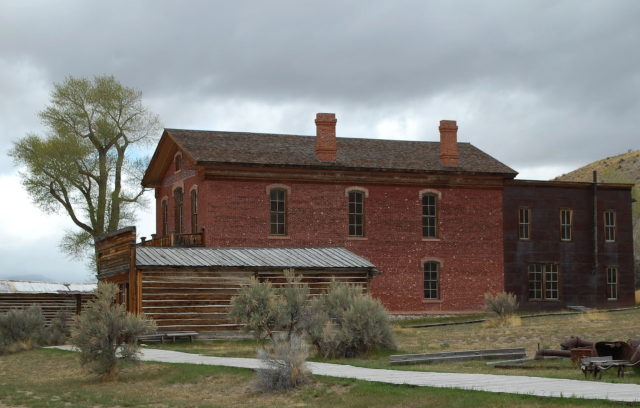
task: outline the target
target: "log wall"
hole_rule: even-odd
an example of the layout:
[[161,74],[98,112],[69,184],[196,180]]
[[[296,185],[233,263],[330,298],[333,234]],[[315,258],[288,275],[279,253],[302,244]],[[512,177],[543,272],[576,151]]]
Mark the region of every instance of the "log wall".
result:
[[[261,280],[271,280],[275,287],[286,283],[282,271],[257,272],[246,270],[212,270],[174,268],[170,269],[142,269],[142,313],[155,320],[160,331],[189,330],[205,332],[237,329],[241,327],[229,320],[228,312],[231,300],[242,286],[248,284],[255,275]],[[369,280],[367,269],[359,271],[302,271],[303,282],[309,284],[312,295],[320,294],[327,289],[332,279],[360,285],[367,291]]]
[[5,313],[12,309],[23,309],[35,305],[40,306],[46,321],[48,325],[56,316],[58,311],[62,311],[67,316],[67,324],[71,323],[71,318],[82,310],[93,295],[89,294],[28,294],[18,293],[16,294],[0,294],[0,314]]
[[121,273],[130,270],[131,264],[135,257],[134,253],[135,249],[136,231],[134,227],[129,227],[108,235],[96,240],[96,246],[98,266],[98,278],[101,279]]

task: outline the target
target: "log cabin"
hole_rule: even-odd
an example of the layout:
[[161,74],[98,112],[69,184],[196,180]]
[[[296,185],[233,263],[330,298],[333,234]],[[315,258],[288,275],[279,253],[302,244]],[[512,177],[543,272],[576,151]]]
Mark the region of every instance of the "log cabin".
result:
[[136,245],[135,227],[128,227],[96,239],[100,271],[98,278],[103,281],[113,282],[119,286],[123,301],[130,312],[143,313],[156,321],[159,331],[195,331],[200,333],[219,332],[237,329],[237,325],[228,318],[227,313],[231,299],[242,285],[249,283],[252,278],[271,282],[276,286],[285,284],[284,270],[293,269],[309,287],[312,296],[322,293],[333,280],[361,286],[366,292],[372,277],[378,273],[373,264],[343,248],[208,248],[191,246],[197,238],[192,237],[171,242],[173,246],[159,246],[151,241]]
[[12,309],[23,309],[35,305],[40,307],[47,325],[60,313],[64,314],[66,321],[70,322],[73,316],[80,313],[88,301],[93,298],[93,293],[97,284],[87,283],[67,283],[13,280],[0,280],[0,314],[5,313]]

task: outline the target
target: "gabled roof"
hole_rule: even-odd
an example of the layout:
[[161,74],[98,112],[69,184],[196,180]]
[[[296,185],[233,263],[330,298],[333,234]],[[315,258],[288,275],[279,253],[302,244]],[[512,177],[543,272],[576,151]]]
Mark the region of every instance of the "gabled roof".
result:
[[442,165],[439,158],[440,142],[407,141],[353,138],[337,138],[337,158],[335,162],[322,162],[315,156],[315,136],[307,136],[257,133],[209,131],[176,129],[165,130],[143,179],[143,185],[150,186],[159,183],[176,150],[181,149],[199,165],[214,164],[237,164],[270,166],[303,167],[381,171],[462,173],[477,173],[503,175],[508,178],[514,178],[517,172],[469,143],[458,143],[460,161],[459,166],[451,167]]
[[136,250],[136,267],[151,267],[155,266],[168,267],[244,267],[260,269],[283,269],[287,268],[308,269],[320,268],[369,269],[374,269],[374,265],[367,260],[343,248],[336,247],[316,248],[184,248],[162,247],[150,247],[138,246]]

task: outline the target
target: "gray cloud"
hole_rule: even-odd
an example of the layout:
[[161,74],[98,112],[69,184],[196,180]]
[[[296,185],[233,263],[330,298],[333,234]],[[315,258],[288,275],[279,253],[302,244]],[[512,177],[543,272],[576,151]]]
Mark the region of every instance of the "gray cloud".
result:
[[[596,142],[605,133],[615,133],[607,145],[611,153],[635,146],[639,122],[640,56],[636,42],[640,35],[640,3],[632,0],[603,2],[559,1],[425,2],[421,1],[391,2],[383,1],[314,3],[291,1],[269,2],[198,2],[185,4],[158,1],[136,2],[17,2],[4,5],[0,20],[0,49],[4,58],[26,61],[44,72],[48,81],[60,81],[67,75],[114,74],[125,83],[143,89],[148,98],[161,99],[170,95],[189,96],[195,103],[218,100],[259,101],[268,104],[331,105],[348,115],[353,108],[370,112],[369,122],[376,121],[385,110],[414,108],[444,95],[475,98],[477,122],[483,138],[493,138],[498,146],[509,146],[508,139],[514,137],[493,124],[489,127],[480,124],[501,118],[522,140],[528,155],[499,148],[493,153],[514,164],[532,164],[530,144],[558,144],[558,150],[539,149],[538,161],[591,159],[603,152]],[[519,105],[528,106],[529,101],[514,97],[502,113],[500,95],[514,95],[514,89],[536,98],[540,112],[518,109]],[[183,114],[181,105],[172,107],[175,116]],[[522,125],[533,117],[538,121],[523,129]],[[586,139],[594,142],[580,149]],[[170,123],[172,114],[163,116]]]
[[0,6],[0,175],[13,171],[6,154],[9,144],[29,131],[42,131],[36,115],[47,103],[50,85],[67,77],[112,74],[124,83],[142,90],[148,103],[168,127],[177,127],[312,134],[314,112],[336,111],[340,136],[436,140],[438,119],[458,119],[461,140],[471,142],[516,169],[566,169],[638,147],[640,123],[640,24],[640,1],[614,0],[600,2],[535,0],[520,2],[504,0],[482,1],[331,1],[317,2],[283,1],[194,1],[187,3],[148,0],[99,2],[42,0],[25,2],[3,2]]

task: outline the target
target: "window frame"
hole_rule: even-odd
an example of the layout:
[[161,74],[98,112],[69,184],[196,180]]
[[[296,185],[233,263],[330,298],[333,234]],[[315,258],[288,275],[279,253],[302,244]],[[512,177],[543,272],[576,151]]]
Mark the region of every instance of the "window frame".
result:
[[[569,242],[573,240],[573,236],[572,232],[573,228],[573,219],[574,221],[573,210],[570,208],[561,208],[559,212],[560,222],[560,241],[565,242]],[[568,214],[569,218],[569,224],[565,223],[564,214]],[[568,238],[565,234],[565,232],[568,232]]]
[[174,225],[175,233],[179,234],[183,234],[184,222],[184,191],[182,187],[177,187],[173,192],[175,208],[174,209]]
[[197,188],[192,188],[190,191],[190,198],[191,220],[191,230],[193,234],[198,233],[198,208],[199,204],[198,199],[198,193]]
[[[440,283],[441,277],[441,262],[434,260],[427,260],[422,262],[422,270],[423,292],[423,300],[428,301],[437,301],[441,300],[441,287]],[[431,269],[427,270],[427,265],[431,266],[435,266],[435,270]],[[434,279],[432,274],[435,274],[435,279]],[[435,297],[431,296],[435,292]],[[429,274],[429,279],[427,278],[427,274]],[[427,292],[429,292],[429,296],[427,296]],[[429,282],[429,285],[426,284]]]
[[[438,239],[439,237],[438,218],[439,202],[439,195],[435,192],[426,192],[420,195],[421,201],[422,239]],[[425,199],[433,199],[433,204],[429,203],[425,204]],[[427,213],[426,208],[433,207],[432,213]],[[433,225],[429,225],[429,220],[432,220]],[[430,233],[429,229],[433,229],[433,233]]]
[[[616,242],[616,233],[617,215],[615,210],[610,209],[603,212],[604,222],[604,238],[605,242]],[[610,214],[612,223],[610,225],[608,222],[608,216]]]
[[183,166],[182,158],[182,154],[179,152],[175,154],[174,159],[174,172],[177,173],[181,171]]
[[[358,238],[365,237],[365,204],[366,192],[358,189],[351,189],[347,191],[347,200],[348,206],[347,210],[348,216],[348,236]],[[352,197],[359,197],[359,203],[357,200],[353,200]],[[358,206],[360,207],[360,211],[358,211]]]
[[[527,289],[527,296],[529,301],[560,301],[560,271],[559,264],[554,262],[534,262],[527,265],[527,280],[528,284]],[[534,273],[538,278],[536,279],[531,279]],[[539,293],[538,297],[534,297],[536,293]],[[532,290],[534,294],[532,298]]]
[[[287,236],[288,230],[288,189],[281,187],[274,187],[269,189],[269,236]],[[274,193],[282,193],[282,201],[278,197],[274,200]],[[280,211],[279,205],[280,201],[282,204],[282,208]],[[274,203],[276,203],[276,210],[273,209]],[[279,216],[282,216],[282,221],[280,222]],[[281,229],[277,226],[283,225]],[[274,215],[276,219],[274,224]],[[275,231],[273,230],[275,225]]]
[[167,236],[169,233],[168,207],[168,198],[166,197],[161,200],[161,220],[162,236]]
[[[527,241],[531,239],[531,216],[532,212],[529,207],[519,207],[518,212],[518,239],[520,240]],[[526,214],[526,219],[523,223],[523,214]],[[526,230],[526,237],[523,233],[523,229]]]
[[[606,275],[606,288],[607,300],[618,300],[618,288],[619,280],[618,267],[614,265],[606,267],[605,271]],[[613,276],[615,278],[611,280],[611,272]],[[612,293],[616,296],[611,297]]]

